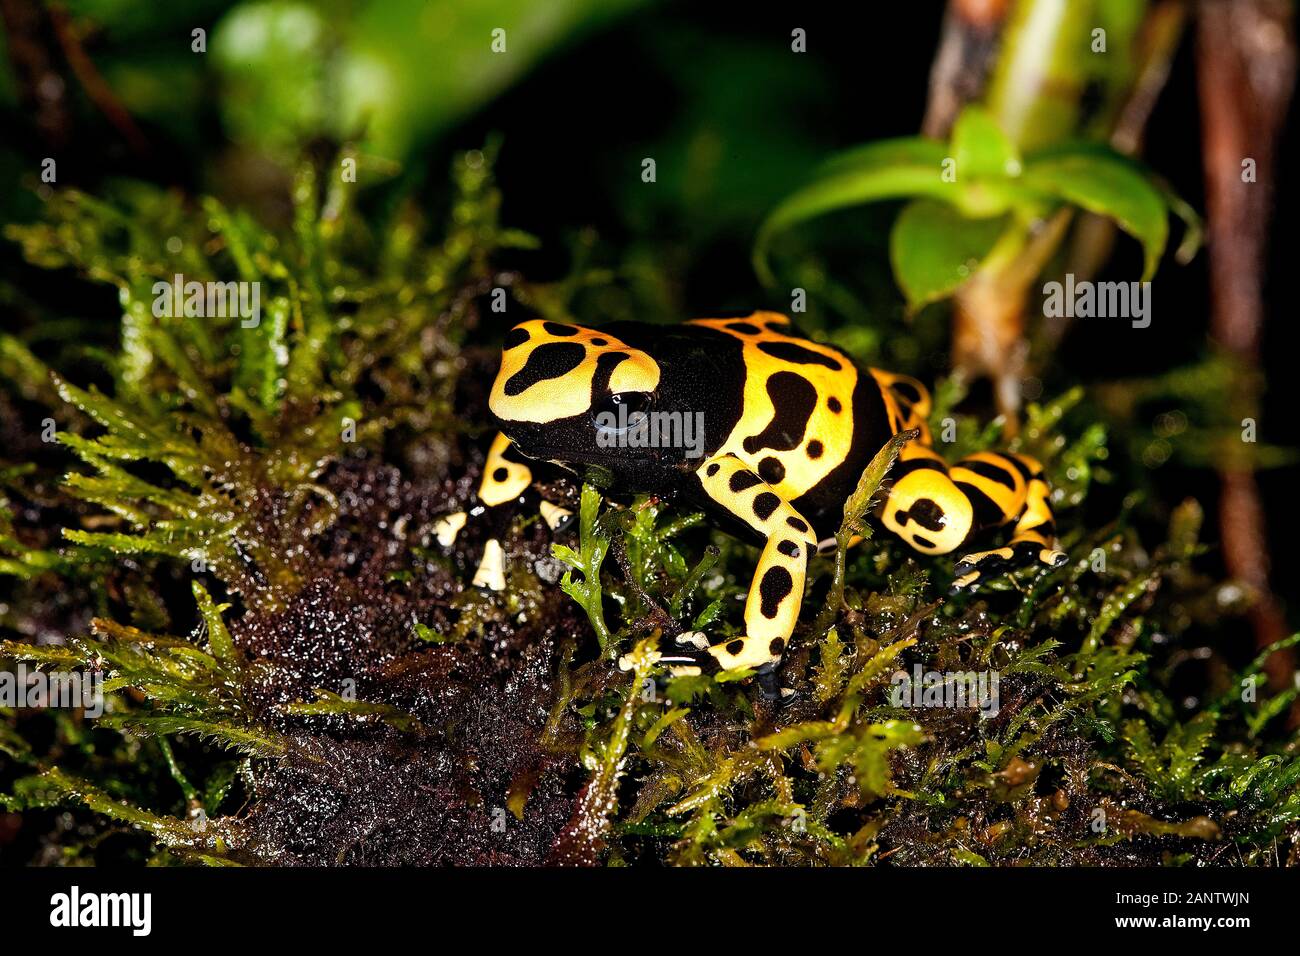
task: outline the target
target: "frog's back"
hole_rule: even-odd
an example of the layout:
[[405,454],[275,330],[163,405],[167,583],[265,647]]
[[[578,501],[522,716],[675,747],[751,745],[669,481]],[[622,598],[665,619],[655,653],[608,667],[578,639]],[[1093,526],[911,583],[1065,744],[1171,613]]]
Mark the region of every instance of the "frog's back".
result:
[[739,317],[696,319],[675,327],[641,326],[633,336],[657,360],[664,374],[660,393],[672,396],[680,409],[704,411],[707,456],[735,455],[809,519],[820,534],[834,533],[845,501],[874,454],[890,438],[902,417],[877,370],[859,368],[847,355],[835,347],[805,338],[779,313],[757,312]]

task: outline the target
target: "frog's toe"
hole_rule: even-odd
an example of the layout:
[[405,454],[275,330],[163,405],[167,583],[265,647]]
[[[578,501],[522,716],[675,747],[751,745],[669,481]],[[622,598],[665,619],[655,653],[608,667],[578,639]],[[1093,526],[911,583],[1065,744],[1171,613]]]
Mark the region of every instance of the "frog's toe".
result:
[[[635,665],[631,654],[623,654],[618,660],[619,669],[623,671],[630,671],[634,669]],[[662,658],[661,652],[650,648],[648,652],[652,664],[660,662]]]
[[454,545],[461,531],[467,523],[468,515],[464,510],[440,517],[432,526],[432,532],[441,548],[450,549]]
[[701,630],[684,632],[678,635],[673,639],[673,643],[680,648],[693,648],[698,651],[706,651],[710,644],[707,636]]
[[1058,549],[1045,547],[1039,542],[1027,540],[1013,543],[1000,548],[968,554],[959,559],[954,566],[953,591],[971,588],[987,579],[1015,568],[1036,564],[1052,569],[1062,567],[1068,560],[1068,555]]
[[1040,560],[1049,567],[1054,569],[1064,566],[1069,560],[1068,556],[1065,552],[1055,549],[1042,549],[1040,557]]
[[688,631],[672,636],[665,635],[659,641],[657,663],[666,667],[673,676],[692,676],[753,667],[759,676],[773,673],[786,643],[780,638],[763,643],[747,637],[731,637],[715,643],[702,631]]
[[[671,637],[666,635],[661,637],[657,649],[651,649],[652,663],[666,667],[672,676],[692,676],[717,670],[717,664],[708,653],[709,642],[706,635],[699,631],[690,631]],[[631,670],[634,666],[630,655],[622,655],[617,663],[622,671]]]
[[575,515],[568,509],[545,500],[542,500],[539,505],[539,512],[543,520],[553,534],[565,533],[574,525]]
[[472,586],[495,592],[504,591],[506,587],[505,570],[505,556],[503,547],[498,539],[489,539],[484,548],[484,552],[472,581]]
[[665,636],[660,640],[659,662],[667,667],[673,676],[692,676],[717,670],[717,664],[709,652],[710,643],[707,635],[700,631],[687,631],[672,637]]
[[1010,546],[987,551],[971,553],[960,558],[953,568],[954,577],[953,590],[969,589],[986,578],[993,576],[1010,567],[1015,556]]
[[1011,542],[1015,557],[1014,564],[1027,566],[1033,564],[1038,564],[1050,569],[1057,569],[1068,562],[1068,554],[1056,548],[1044,546],[1042,542],[1031,539]]

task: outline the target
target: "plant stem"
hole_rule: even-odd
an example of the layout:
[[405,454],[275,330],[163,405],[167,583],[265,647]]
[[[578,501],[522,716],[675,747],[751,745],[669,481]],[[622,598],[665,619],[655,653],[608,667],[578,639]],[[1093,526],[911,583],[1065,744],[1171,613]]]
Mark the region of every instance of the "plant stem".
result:
[[[1275,152],[1295,83],[1294,7],[1283,0],[1244,0],[1231,4],[1202,3],[1199,7],[1198,67],[1205,163],[1211,291],[1211,332],[1216,341],[1239,360],[1233,397],[1234,419],[1257,418],[1260,399],[1252,372],[1259,363],[1264,322],[1263,275],[1275,169]],[[1264,511],[1253,471],[1224,462],[1219,468],[1223,489],[1220,505],[1220,523],[1227,571],[1250,586],[1258,595],[1250,613],[1257,647],[1265,647],[1287,636],[1285,616],[1269,585],[1270,565]],[[1278,652],[1266,664],[1271,686],[1280,690],[1293,680],[1294,656]],[[1242,169],[1247,158],[1255,162],[1253,182]],[[1300,720],[1300,708],[1292,713],[1293,725]]]

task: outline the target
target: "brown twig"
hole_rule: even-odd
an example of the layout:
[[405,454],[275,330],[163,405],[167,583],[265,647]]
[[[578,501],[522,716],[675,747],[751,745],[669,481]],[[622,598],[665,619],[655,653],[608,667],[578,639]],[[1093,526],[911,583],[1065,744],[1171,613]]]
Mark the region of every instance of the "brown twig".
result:
[[[1184,0],[1160,0],[1149,11],[1144,19],[1136,45],[1137,67],[1135,81],[1124,102],[1118,106],[1110,139],[1111,145],[1126,156],[1140,153],[1146,125],[1165,86],[1186,25],[1188,5]],[[1064,272],[1075,274],[1076,280],[1094,277],[1110,256],[1115,243],[1117,228],[1113,220],[1094,214],[1080,215],[1072,238]],[[1072,316],[1045,317],[1035,352],[1049,353],[1057,347],[1073,322]]]
[[1186,0],[1161,0],[1151,7],[1144,20],[1138,37],[1136,52],[1138,63],[1136,79],[1126,99],[1119,109],[1111,135],[1111,144],[1119,151],[1132,156],[1140,150],[1146,124],[1167,82],[1174,57],[1182,37],[1188,10]]
[[68,142],[72,131],[71,111],[68,101],[66,85],[50,53],[53,44],[49,35],[52,31],[49,19],[40,5],[20,0],[0,0],[0,14],[5,30],[5,43],[18,84],[18,91],[23,106],[31,112],[37,132],[46,146],[57,149]]
[[55,4],[48,7],[55,34],[70,68],[90,99],[119,132],[133,152],[138,156],[144,157],[150,153],[148,141],[135,123],[129,112],[119,101],[86,52],[68,13],[61,5]]
[[[1263,283],[1277,144],[1294,87],[1296,68],[1293,5],[1287,0],[1237,0],[1231,3],[1202,0],[1198,8],[1198,71],[1206,177],[1212,337],[1248,371],[1258,366],[1265,313]],[[1270,567],[1265,515],[1253,471],[1226,462],[1220,469],[1223,488],[1219,514],[1225,562],[1229,573],[1252,588],[1258,596],[1250,614],[1257,646],[1264,647],[1287,635],[1286,618],[1268,583]],[[1238,375],[1232,401],[1235,418],[1257,418],[1259,405],[1257,375]],[[1267,669],[1273,688],[1289,686],[1294,674],[1294,656],[1280,653],[1269,658]],[[1254,160],[1253,182],[1244,172],[1243,163]]]
[[923,135],[946,140],[957,115],[964,106],[981,95],[997,53],[999,37],[1010,5],[1009,0],[950,0],[944,18],[940,46],[931,69],[927,109],[922,125]]

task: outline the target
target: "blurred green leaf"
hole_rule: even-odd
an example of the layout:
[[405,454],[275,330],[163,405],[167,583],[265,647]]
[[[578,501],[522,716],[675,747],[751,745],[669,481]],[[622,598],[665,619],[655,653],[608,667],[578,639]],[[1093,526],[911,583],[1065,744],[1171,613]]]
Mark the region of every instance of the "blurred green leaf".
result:
[[918,137],[900,140],[890,140],[858,148],[829,162],[812,181],[789,196],[772,211],[760,227],[754,246],[754,268],[764,283],[775,281],[767,262],[769,243],[778,234],[802,222],[836,210],[879,200],[924,195],[952,200],[953,184],[942,180],[942,163],[948,152],[942,144]]
[[952,137],[952,151],[958,177],[1014,177],[1021,172],[1021,161],[1016,149],[989,112],[979,107],[970,107],[963,111],[955,122]]
[[[1004,230],[1006,213],[1014,211],[1022,224],[1044,218],[1058,204],[1072,205],[1109,218],[1142,243],[1145,258],[1144,281],[1153,275],[1168,239],[1168,216],[1171,211],[1183,218],[1190,227],[1179,258],[1189,255],[1199,237],[1199,224],[1190,208],[1138,164],[1102,144],[1084,143],[1046,150],[1024,160],[993,117],[980,106],[970,106],[957,118],[950,146],[921,138],[887,140],[848,151],[826,162],[810,181],[779,203],[758,229],[753,252],[754,270],[766,285],[775,282],[768,260],[772,239],[793,226],[833,211],[882,200],[916,196],[933,202],[906,207],[891,237],[891,254],[897,279],[912,309],[946,296],[964,279],[971,259],[986,256]],[[941,212],[938,203],[952,206],[952,214]],[[997,226],[980,221],[997,218]],[[952,177],[944,175],[951,162]]]
[[1029,188],[1112,219],[1124,230],[1142,243],[1145,263],[1142,280],[1148,280],[1154,275],[1167,241],[1169,208],[1162,192],[1137,165],[1116,153],[1092,147],[1075,151],[1059,150],[1029,158],[1022,179]]
[[321,11],[309,3],[272,1],[237,5],[215,26],[211,42],[213,60],[226,87],[221,105],[232,136],[274,153],[321,134],[338,139],[360,137],[367,151],[398,160],[410,151],[509,86],[559,44],[638,5],[640,0],[558,0],[539,6],[523,0],[462,0],[433,4],[418,0],[383,0]]
[[918,200],[906,206],[896,222],[890,236],[890,256],[897,281],[913,311],[949,295],[973,273],[975,268],[994,246],[1006,225],[1008,218],[984,219],[968,219],[951,206],[931,200]]

